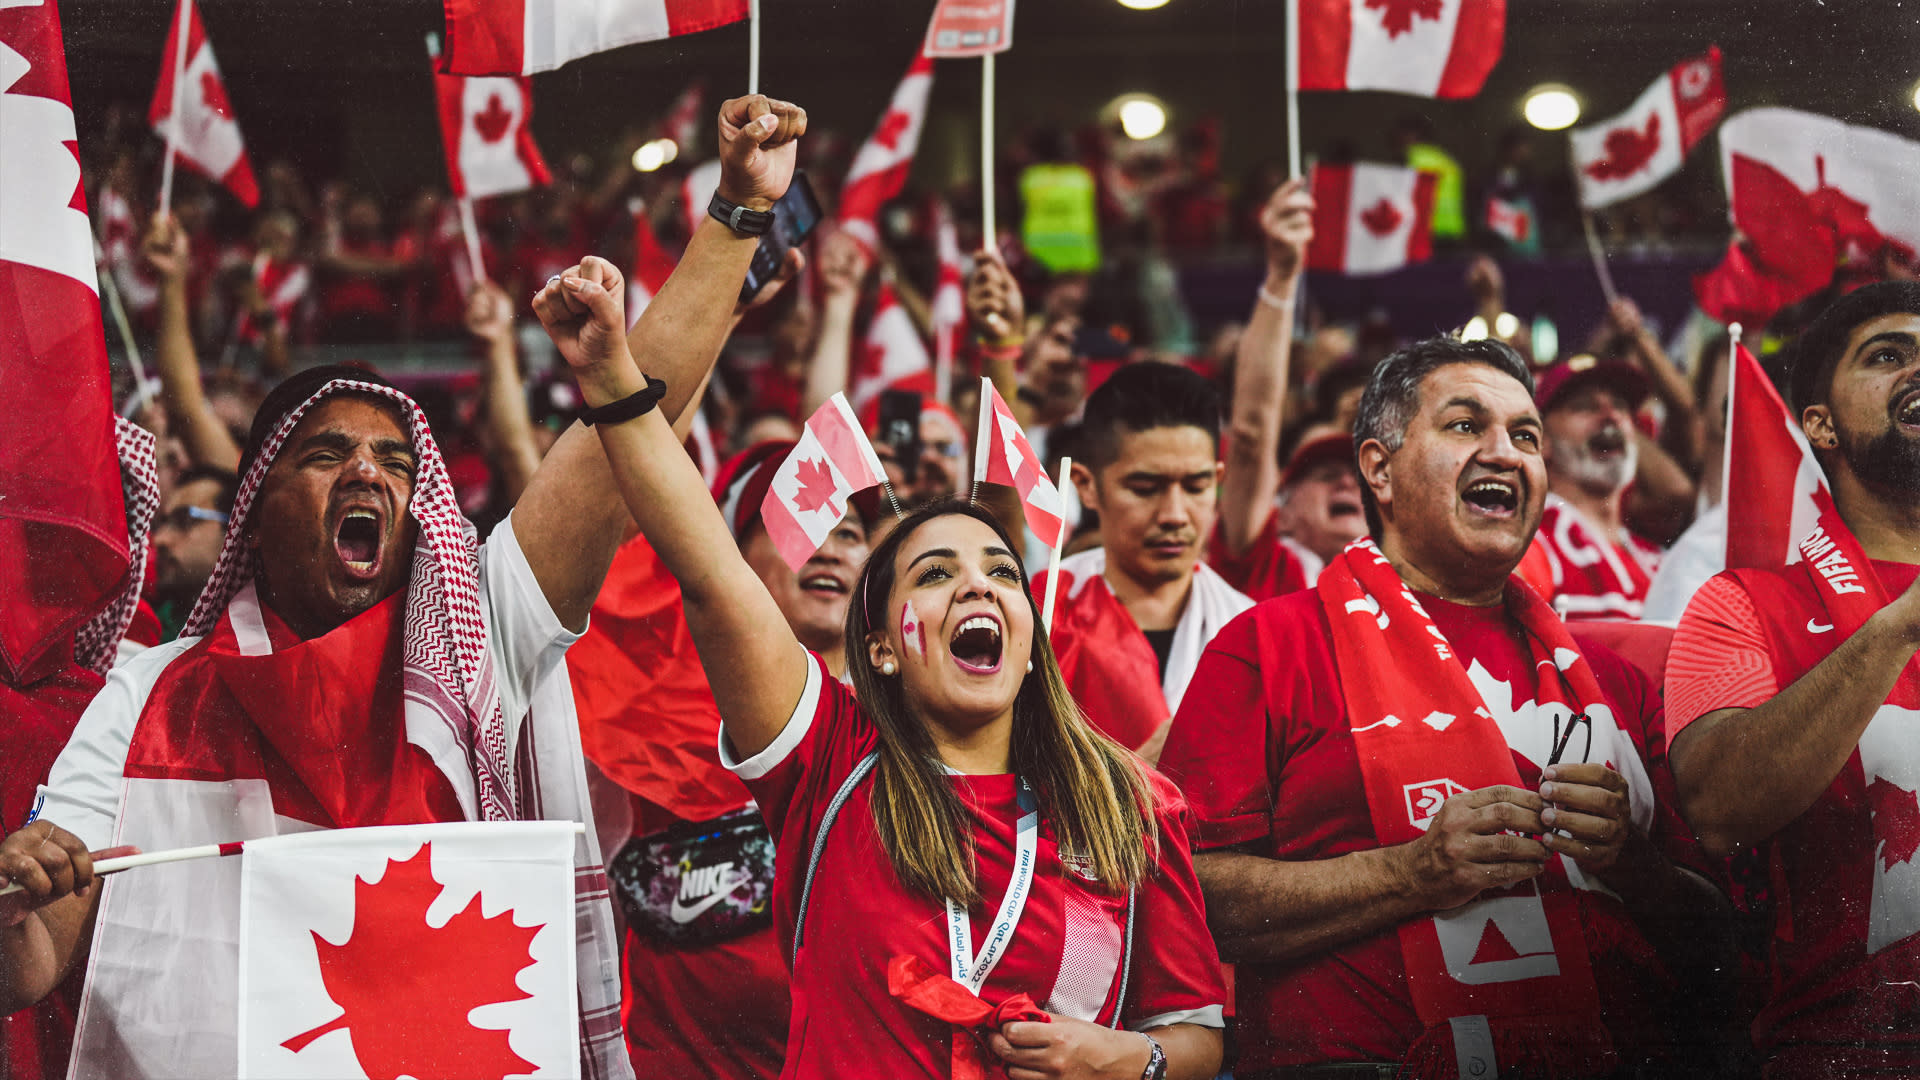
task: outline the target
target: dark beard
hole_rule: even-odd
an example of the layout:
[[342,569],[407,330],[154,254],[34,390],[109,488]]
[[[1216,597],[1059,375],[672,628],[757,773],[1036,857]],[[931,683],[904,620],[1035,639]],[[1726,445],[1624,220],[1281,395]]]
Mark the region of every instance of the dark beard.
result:
[[1880,435],[1863,444],[1854,444],[1846,447],[1845,458],[1850,469],[1866,486],[1878,494],[1893,501],[1908,504],[1920,503],[1920,440],[1905,435],[1896,424]]

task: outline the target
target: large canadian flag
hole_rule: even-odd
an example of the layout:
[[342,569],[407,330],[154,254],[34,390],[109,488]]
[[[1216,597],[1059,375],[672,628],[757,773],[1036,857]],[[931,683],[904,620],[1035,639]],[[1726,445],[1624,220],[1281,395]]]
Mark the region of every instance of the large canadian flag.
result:
[[1721,76],[1721,52],[1714,46],[1707,54],[1682,61],[1648,87],[1626,111],[1603,122],[1570,132],[1582,206],[1596,208],[1645,192],[1678,170],[1688,152],[1714,128],[1726,111],[1726,97]]
[[551,176],[531,133],[532,98],[530,81],[523,77],[465,77],[435,73],[435,84],[450,181],[454,196],[477,199],[523,190],[550,182]]
[[[258,204],[259,191],[225,85],[193,0],[180,0],[163,52],[159,79],[149,113],[149,124],[165,139],[174,126],[173,151],[197,170],[226,187],[249,208]],[[182,19],[188,20],[188,35],[179,96],[179,118],[174,119],[175,67]]]
[[842,189],[839,214],[844,229],[871,252],[879,243],[877,220],[881,207],[903,189],[923,130],[932,76],[932,60],[923,54],[917,55],[896,89],[885,114],[853,160]]
[[1065,527],[1065,509],[1061,494],[1046,474],[1042,462],[1009,408],[988,377],[981,377],[979,429],[976,444],[974,483],[994,483],[1014,488],[1021,495],[1021,507],[1027,525],[1037,539],[1050,548],[1058,545]]
[[0,677],[16,678],[52,649],[72,644],[76,632],[118,590],[129,566],[128,523],[123,498],[93,245],[86,207],[59,20],[53,0],[0,0],[0,418],[0,538],[0,625]]
[[1308,253],[1308,267],[1354,275],[1380,274],[1429,258],[1431,251],[1431,222],[1435,180],[1434,175],[1405,167],[1362,163],[1342,166],[1317,165],[1313,172],[1314,232]]
[[1299,58],[1301,90],[1384,90],[1429,97],[1462,98],[1476,95],[1499,57],[1503,46],[1506,0],[1292,0],[1299,4]]
[[631,44],[697,32],[748,18],[750,0],[444,0],[447,47],[441,61],[441,71],[461,75],[523,75],[552,70],[580,57]]
[[1826,479],[1801,430],[1757,359],[1743,346],[1737,346],[1729,374],[1724,496],[1727,508],[1726,569],[1757,568],[1777,570],[1801,560],[1798,544],[1818,523],[1820,503],[1830,500]]
[[876,304],[865,339],[860,345],[851,383],[851,404],[857,414],[863,413],[886,389],[909,390],[929,395],[934,391],[932,359],[917,327],[890,284],[883,281],[879,287]]
[[578,1077],[579,1061],[575,997],[574,826],[567,822],[464,822],[308,832],[248,841],[242,859],[239,961],[239,1074],[257,1080],[307,1078],[469,1077],[519,1075]]
[[853,494],[884,483],[885,470],[844,395],[837,393],[807,420],[795,445],[772,478],[762,506],[762,520],[778,552],[797,573],[847,513],[848,500]]

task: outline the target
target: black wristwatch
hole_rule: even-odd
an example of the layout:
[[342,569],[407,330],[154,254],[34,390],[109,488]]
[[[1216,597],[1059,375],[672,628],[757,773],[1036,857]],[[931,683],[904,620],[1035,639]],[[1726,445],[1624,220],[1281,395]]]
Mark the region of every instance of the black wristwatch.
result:
[[647,384],[643,389],[621,399],[593,408],[583,410],[578,416],[583,424],[589,427],[604,423],[619,423],[634,419],[653,410],[665,395],[667,384],[662,380],[643,375]]
[[1150,1056],[1149,1061],[1142,1074],[1142,1080],[1165,1080],[1168,1069],[1167,1059],[1161,1046],[1152,1036],[1142,1032],[1142,1036],[1147,1039],[1150,1046]]
[[716,191],[709,203],[708,214],[726,225],[738,234],[745,236],[762,236],[772,228],[775,218],[775,211],[755,211],[727,200]]

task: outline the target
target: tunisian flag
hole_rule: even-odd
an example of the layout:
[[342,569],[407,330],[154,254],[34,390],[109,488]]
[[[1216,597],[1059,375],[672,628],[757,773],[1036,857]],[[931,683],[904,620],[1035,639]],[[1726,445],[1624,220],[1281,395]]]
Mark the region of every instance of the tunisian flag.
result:
[[749,0],[475,0],[444,0],[446,48],[441,60],[441,71],[458,75],[525,75],[552,70],[580,57],[631,44],[697,32],[744,19],[749,16]]
[[1433,174],[1406,167],[1362,163],[1348,166],[1316,166],[1313,172],[1314,234],[1308,253],[1309,268],[1358,275],[1385,273],[1428,258],[1431,253],[1431,222],[1435,182]]
[[51,1],[0,6],[0,417],[0,509],[0,597],[0,677],[15,681],[63,645],[119,591],[131,561],[90,224],[75,147],[76,135],[57,11]]
[[1015,488],[1021,496],[1021,506],[1027,527],[1049,549],[1058,545],[1065,527],[1065,511],[1062,496],[1043,470],[1043,464],[1010,410],[988,377],[981,377],[979,429],[976,444],[974,483],[993,483]]
[[1507,0],[1290,0],[1299,4],[1299,57],[1301,90],[1385,90],[1427,97],[1461,98],[1474,96],[1501,55]]
[[550,182],[551,176],[530,131],[532,100],[530,81],[522,77],[465,77],[435,73],[435,84],[451,188],[456,197],[478,199],[522,190]]
[[877,215],[884,204],[900,192],[906,182],[924,125],[932,75],[932,60],[918,54],[896,89],[885,114],[853,160],[842,189],[839,214],[844,229],[872,253],[878,246]]
[[1596,209],[1647,191],[1679,169],[1687,153],[1712,130],[1724,114],[1727,102],[1721,74],[1721,53],[1713,46],[1707,54],[1682,61],[1650,85],[1625,112],[1603,122],[1570,132],[1582,206]]
[[249,209],[258,203],[259,191],[224,82],[193,0],[180,0],[163,52],[159,78],[149,115],[150,126],[165,139],[173,119],[175,62],[183,16],[190,22],[180,96],[180,113],[173,151],[198,171],[228,188]]
[[885,482],[884,469],[843,394],[837,393],[806,421],[798,441],[773,477],[762,505],[762,519],[769,537],[784,560],[797,573],[846,514],[849,496]]
[[1736,343],[1729,383],[1724,496],[1727,508],[1726,569],[1759,568],[1778,570],[1801,559],[1797,544],[1818,522],[1822,507],[1832,505],[1826,479],[1799,426],[1755,357]]
[[249,840],[242,855],[239,944],[239,1074],[260,1080],[301,1077],[496,1076],[527,1074],[578,1077],[572,822],[529,821],[434,824],[327,830]]

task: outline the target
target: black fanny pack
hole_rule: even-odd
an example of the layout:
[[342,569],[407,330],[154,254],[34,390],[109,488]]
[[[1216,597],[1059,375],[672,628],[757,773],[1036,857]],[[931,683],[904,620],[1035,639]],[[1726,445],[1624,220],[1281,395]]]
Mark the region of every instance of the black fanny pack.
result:
[[750,805],[708,821],[678,824],[663,831],[630,840],[608,866],[609,878],[629,926],[650,939],[678,945],[706,945],[732,939],[770,924],[775,864],[774,842],[756,805]]

